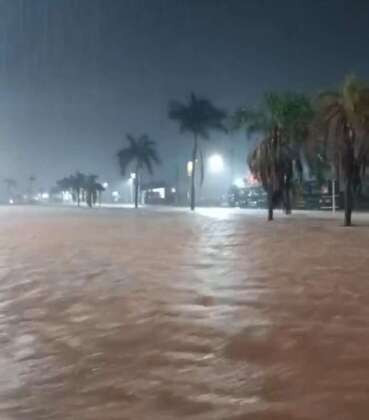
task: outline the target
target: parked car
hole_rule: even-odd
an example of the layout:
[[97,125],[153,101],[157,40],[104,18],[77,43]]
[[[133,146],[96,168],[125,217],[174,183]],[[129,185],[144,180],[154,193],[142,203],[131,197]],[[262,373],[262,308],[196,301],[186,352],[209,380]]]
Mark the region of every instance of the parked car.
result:
[[253,208],[265,208],[267,205],[267,196],[265,192],[262,187],[250,187],[240,188],[236,186],[232,186],[228,193],[228,203],[230,207]]

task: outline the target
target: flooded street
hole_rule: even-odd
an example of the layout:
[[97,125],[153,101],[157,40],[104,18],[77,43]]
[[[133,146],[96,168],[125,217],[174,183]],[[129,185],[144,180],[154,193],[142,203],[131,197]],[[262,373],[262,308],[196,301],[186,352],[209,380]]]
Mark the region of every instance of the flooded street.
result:
[[309,217],[303,213],[289,218],[277,213],[274,223],[265,223],[265,213],[227,210],[200,210],[195,214],[179,210],[84,209],[5,207],[0,210],[0,246],[1,268],[0,297],[0,420],[154,420],[192,419],[197,420],[367,420],[369,411],[369,222],[359,218],[360,227],[343,228],[340,214],[335,221],[325,214]]

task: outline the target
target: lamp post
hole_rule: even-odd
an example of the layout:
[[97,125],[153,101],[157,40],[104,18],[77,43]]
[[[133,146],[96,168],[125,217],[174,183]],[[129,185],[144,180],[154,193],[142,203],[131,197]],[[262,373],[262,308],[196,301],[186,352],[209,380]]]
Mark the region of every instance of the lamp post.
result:
[[130,183],[131,198],[131,202],[133,205],[134,201],[134,185],[136,178],[136,173],[132,173],[131,172],[129,181]]

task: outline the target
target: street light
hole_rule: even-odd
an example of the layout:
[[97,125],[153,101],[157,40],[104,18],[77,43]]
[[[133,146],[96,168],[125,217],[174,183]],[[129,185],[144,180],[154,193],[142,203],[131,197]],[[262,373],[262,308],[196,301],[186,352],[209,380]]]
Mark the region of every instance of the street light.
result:
[[120,195],[118,191],[113,191],[112,194],[113,200],[114,202],[118,202],[120,197]]
[[192,161],[188,161],[187,164],[187,173],[189,177],[192,175],[193,167],[193,163]]
[[218,173],[223,171],[224,167],[224,162],[222,156],[218,154],[213,154],[215,155],[210,156],[208,160],[209,166],[210,171],[213,173]]
[[136,178],[136,173],[130,173],[130,177],[128,181],[129,185],[130,185],[130,189],[131,201],[133,204],[134,200],[134,185]]

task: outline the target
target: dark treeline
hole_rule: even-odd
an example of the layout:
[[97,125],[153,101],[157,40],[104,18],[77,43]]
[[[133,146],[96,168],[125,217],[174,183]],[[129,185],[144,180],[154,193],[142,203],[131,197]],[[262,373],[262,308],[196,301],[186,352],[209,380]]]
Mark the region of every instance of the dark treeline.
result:
[[[187,102],[170,101],[168,109],[168,118],[178,124],[180,132],[189,135],[190,143],[190,208],[194,211],[196,204],[196,184],[202,185],[204,177],[204,147],[213,131],[231,132],[235,130],[244,130],[248,139],[257,136],[257,145],[246,158],[251,172],[262,185],[267,194],[269,220],[273,220],[273,211],[277,206],[282,205],[287,214],[291,213],[291,198],[297,184],[302,182],[304,174],[303,163],[309,168],[310,179],[321,180],[336,180],[344,194],[345,225],[351,225],[351,214],[353,209],[354,197],[360,190],[369,160],[369,87],[365,82],[349,75],[337,90],[323,92],[312,98],[304,94],[293,92],[267,92],[258,107],[241,107],[234,112],[228,114],[207,99],[191,94]],[[155,166],[161,163],[157,149],[157,144],[146,135],[135,137],[127,133],[127,145],[118,152],[116,157],[122,176],[131,170],[133,174],[135,207],[138,207],[140,184],[143,170],[152,175]],[[98,202],[104,187],[97,181],[98,175],[87,175],[77,172],[58,181],[54,191],[69,191],[78,207],[83,200],[90,208]],[[5,182],[9,197],[16,186],[16,181],[6,177]],[[30,190],[33,190],[34,177],[30,177]]]
[[87,175],[77,171],[76,173],[57,181],[57,185],[54,189],[54,192],[70,192],[74,202],[76,203],[79,208],[81,202],[85,202],[89,207],[93,207],[97,202],[101,202],[101,193],[105,190],[101,183],[97,182],[98,176],[93,174]]
[[256,132],[261,133],[261,141],[250,155],[248,160],[251,171],[262,184],[268,195],[268,220],[273,219],[273,208],[281,201],[288,214],[291,210],[290,201],[292,181],[301,181],[303,173],[300,159],[305,158],[315,178],[324,177],[338,181],[344,192],[345,225],[350,226],[353,207],[353,196],[359,191],[369,160],[369,86],[364,82],[350,75],[338,90],[323,92],[311,100],[307,96],[294,93],[277,94],[273,93],[266,94],[259,109],[240,109],[233,116],[235,128],[245,128],[249,133]]

